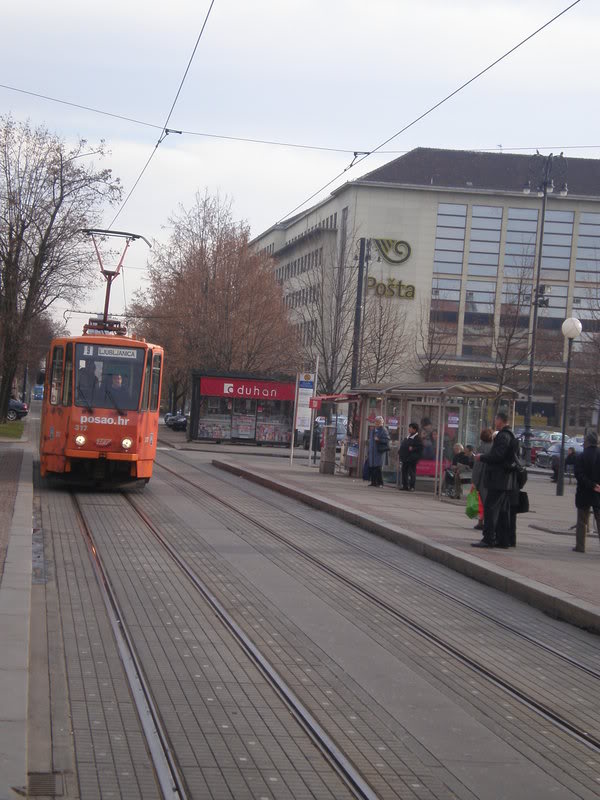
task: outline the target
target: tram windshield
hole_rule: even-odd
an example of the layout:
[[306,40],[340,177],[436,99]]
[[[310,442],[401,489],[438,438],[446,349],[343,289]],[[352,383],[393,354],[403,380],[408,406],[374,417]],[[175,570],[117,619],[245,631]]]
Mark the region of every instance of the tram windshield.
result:
[[75,389],[75,405],[89,409],[100,408],[113,408],[120,412],[137,409],[139,405],[140,392],[143,372],[145,349],[140,347],[129,347],[99,344],[87,344],[82,342],[76,344],[75,363],[76,384]]

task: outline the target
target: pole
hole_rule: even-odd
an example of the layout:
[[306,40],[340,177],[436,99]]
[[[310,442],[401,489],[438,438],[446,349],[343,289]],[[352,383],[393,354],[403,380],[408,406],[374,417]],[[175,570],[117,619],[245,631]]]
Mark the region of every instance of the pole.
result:
[[[316,413],[316,409],[311,409],[311,424],[310,429],[308,466],[311,467],[311,455],[313,455],[313,464],[316,465],[316,452],[313,445],[314,427]],[[317,390],[319,367],[319,354],[317,354],[313,390],[313,397],[316,397]]]
[[533,396],[535,361],[536,340],[541,269],[544,230],[547,196],[547,192],[551,170],[552,160],[552,153],[546,159],[544,170],[542,211],[539,246],[536,263],[535,288],[532,293],[533,315],[528,385],[527,403],[525,417],[524,446],[525,464],[531,466],[531,440],[533,432],[531,426]]
[[568,342],[568,352],[565,382],[563,409],[562,419],[561,442],[558,476],[557,481],[556,496],[564,496],[564,481],[565,441],[567,417],[568,394],[570,373],[570,368],[573,339],[569,337]]
[[28,373],[28,365],[26,364],[25,363],[24,370],[22,389],[22,402],[26,402],[26,393]]
[[294,465],[293,464],[294,449],[296,432],[297,406],[298,401],[299,379],[299,373],[297,373],[296,379],[295,394],[293,416],[293,420],[291,442],[290,462],[290,466]]
[[366,242],[365,238],[361,237],[359,241],[359,260],[356,299],[353,336],[352,368],[351,369],[351,388],[356,388],[358,375],[359,358],[360,348],[360,341],[363,284]]
[[358,366],[356,382],[359,386],[362,379],[362,372],[364,345],[365,325],[365,317],[367,301],[367,290],[369,274],[371,246],[371,239],[367,240],[363,285],[363,301],[361,305],[361,323],[360,342]]

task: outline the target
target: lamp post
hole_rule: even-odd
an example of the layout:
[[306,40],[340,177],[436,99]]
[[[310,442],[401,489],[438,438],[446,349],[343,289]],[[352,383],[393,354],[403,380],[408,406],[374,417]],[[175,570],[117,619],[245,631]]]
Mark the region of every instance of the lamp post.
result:
[[571,357],[573,340],[581,334],[582,328],[582,324],[578,318],[570,317],[563,322],[562,327],[563,336],[568,340],[568,350],[564,392],[560,454],[556,493],[558,497],[564,495],[564,481],[565,441],[567,417],[568,395]]
[[525,415],[524,446],[525,463],[531,466],[531,443],[532,433],[531,422],[532,412],[536,341],[538,310],[538,305],[540,297],[540,285],[542,254],[545,219],[548,190],[553,191],[553,182],[551,177],[553,154],[551,153],[544,159],[543,174],[541,185],[542,193],[542,208],[539,245],[537,255],[534,284],[531,300],[533,307],[533,314],[529,370],[527,403]]

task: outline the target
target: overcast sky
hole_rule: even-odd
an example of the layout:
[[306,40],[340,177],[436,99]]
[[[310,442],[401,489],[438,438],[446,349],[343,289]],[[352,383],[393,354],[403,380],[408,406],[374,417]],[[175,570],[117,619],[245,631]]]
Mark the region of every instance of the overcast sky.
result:
[[[228,136],[265,139],[352,150],[371,150],[567,6],[569,0],[362,0],[216,0],[169,126],[173,129]],[[0,83],[163,126],[211,0],[173,0],[169,3],[105,0],[99,4],[33,0],[3,5]],[[398,156],[390,153],[422,146],[468,149],[564,148],[566,156],[600,157],[597,41],[600,5],[594,0],[584,0],[475,83],[375,155],[345,175],[350,180]],[[352,154],[287,148],[186,134],[167,136],[114,227],[165,240],[167,220],[180,203],[190,207],[195,190],[218,192],[233,199],[235,217],[248,221],[255,235],[279,219],[351,162]],[[112,154],[106,161],[129,191],[157,141],[159,130],[0,88],[0,113],[44,124],[67,139],[105,140]],[[143,280],[147,249],[138,242],[126,260],[125,295],[129,301]],[[103,293],[95,290],[79,308],[101,311]],[[123,311],[123,286],[119,280],[114,289],[113,312]],[[80,332],[84,317],[71,317],[71,331]],[[106,227],[115,214],[106,209]]]

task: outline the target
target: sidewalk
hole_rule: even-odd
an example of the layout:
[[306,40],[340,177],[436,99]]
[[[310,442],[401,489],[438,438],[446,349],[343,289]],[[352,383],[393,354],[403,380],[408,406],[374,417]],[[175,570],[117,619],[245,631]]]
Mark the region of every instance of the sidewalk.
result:
[[1,504],[0,525],[0,558],[2,565],[0,582],[0,800],[16,797],[10,787],[16,787],[22,791],[27,784],[27,706],[32,558],[32,511],[33,497],[32,474],[32,454],[28,447],[1,444],[0,449],[0,500]]
[[376,489],[359,479],[323,475],[305,464],[273,463],[269,459],[245,458],[228,458],[224,455],[211,462],[217,467],[237,474],[339,516],[376,534],[381,535],[482,582],[506,592],[554,616],[600,634],[600,541],[595,533],[588,537],[585,554],[572,552],[576,536],[571,528],[576,518],[574,503],[575,484],[566,483],[564,497],[556,497],[556,485],[550,481],[548,475],[532,474],[526,486],[530,500],[531,512],[518,518],[517,549],[477,551],[470,544],[480,538],[480,532],[473,530],[474,522],[465,516],[465,501],[440,501],[423,492],[407,493],[388,487]]

